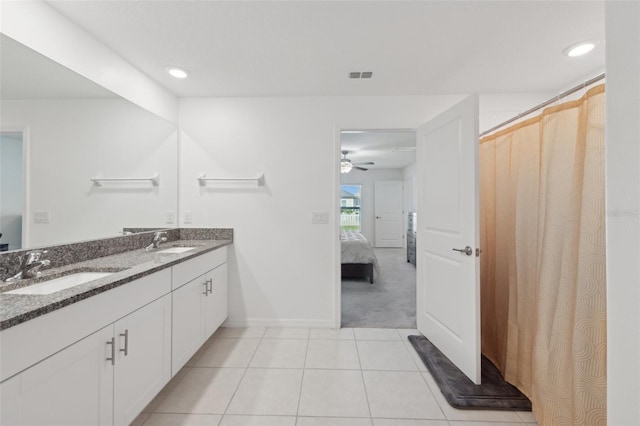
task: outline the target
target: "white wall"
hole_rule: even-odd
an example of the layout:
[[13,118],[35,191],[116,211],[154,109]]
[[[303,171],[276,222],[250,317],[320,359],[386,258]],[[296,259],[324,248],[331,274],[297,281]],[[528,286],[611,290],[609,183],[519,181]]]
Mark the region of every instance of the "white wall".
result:
[[640,2],[606,2],[606,35],[607,109],[606,138],[607,270],[607,326],[608,330],[607,357],[608,425],[640,425],[640,161]]
[[0,134],[0,232],[3,234],[0,243],[9,244],[9,250],[20,249],[22,244],[22,221],[23,199],[22,182],[23,178],[22,155],[23,151],[21,137],[17,135],[10,135]]
[[[0,118],[3,126],[27,127],[30,146],[28,170],[29,211],[25,212],[25,220],[30,221],[28,241],[23,242],[25,247],[30,247],[116,235],[124,227],[166,226],[166,211],[177,211],[177,131],[174,125],[124,100],[118,99],[94,100],[45,100],[1,101]],[[160,186],[154,187],[148,183],[138,184],[134,183],[106,184],[102,187],[95,187],[89,179],[97,175],[108,177],[129,177],[148,176],[160,172]],[[33,224],[33,211],[49,211],[50,224]]]
[[3,1],[0,17],[0,31],[15,40],[21,43],[95,82],[128,100],[174,123],[177,121],[177,101],[175,96],[140,71],[128,62],[78,26],[40,0],[27,1]]
[[[451,96],[248,98],[188,98],[180,100],[180,212],[192,211],[193,222],[185,226],[232,227],[235,231],[230,257],[230,314],[228,324],[334,326],[337,283],[339,279],[339,226],[337,220],[340,174],[337,166],[340,158],[339,128],[415,128],[462,99],[462,95]],[[196,179],[200,173],[221,177],[251,177],[264,172],[267,184],[263,187],[240,184],[198,186]],[[540,101],[546,94],[502,96],[501,109],[519,108],[526,101]],[[330,220],[328,225],[311,225],[311,212],[328,212]],[[484,96],[485,103],[492,106],[493,96]],[[402,170],[397,176],[402,179]]]
[[375,181],[388,180],[402,180],[402,169],[371,169],[367,171],[362,171],[355,169],[346,174],[341,174],[341,184],[357,184],[362,185],[361,204],[361,219],[362,233],[373,245],[375,241]]

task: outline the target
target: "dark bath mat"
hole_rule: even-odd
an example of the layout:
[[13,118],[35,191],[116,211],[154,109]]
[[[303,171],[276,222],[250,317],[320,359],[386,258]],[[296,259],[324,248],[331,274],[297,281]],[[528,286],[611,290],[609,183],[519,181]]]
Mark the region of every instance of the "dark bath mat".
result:
[[409,336],[408,338],[429,370],[449,404],[455,408],[466,409],[482,409],[531,411],[531,401],[515,387],[504,380],[500,373],[493,363],[483,355],[481,361],[481,385],[476,385],[469,379],[441,352],[424,336]]

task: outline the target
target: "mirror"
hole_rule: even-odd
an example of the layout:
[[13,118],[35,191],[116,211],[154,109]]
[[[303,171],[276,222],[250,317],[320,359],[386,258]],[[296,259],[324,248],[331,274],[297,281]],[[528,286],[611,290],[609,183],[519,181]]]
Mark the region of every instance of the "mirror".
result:
[[0,234],[0,246],[12,250],[116,236],[126,228],[165,228],[174,226],[177,214],[177,129],[175,125],[139,107],[8,37],[0,33]]

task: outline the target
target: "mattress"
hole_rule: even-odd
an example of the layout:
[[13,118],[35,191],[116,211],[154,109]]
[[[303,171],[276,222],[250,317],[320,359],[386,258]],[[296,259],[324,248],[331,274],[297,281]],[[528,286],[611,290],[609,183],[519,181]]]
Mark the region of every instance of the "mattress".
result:
[[366,238],[360,232],[352,231],[347,231],[341,230],[341,263],[367,264],[372,263],[376,272],[379,273],[379,265],[373,247]]

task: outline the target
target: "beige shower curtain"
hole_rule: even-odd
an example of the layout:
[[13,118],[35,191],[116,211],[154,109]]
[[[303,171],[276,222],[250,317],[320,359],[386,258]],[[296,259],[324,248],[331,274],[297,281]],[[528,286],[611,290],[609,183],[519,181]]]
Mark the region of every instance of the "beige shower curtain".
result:
[[605,105],[604,84],[589,90],[582,98],[547,109],[540,115],[480,140],[481,249],[481,285],[482,351],[503,372],[505,379],[516,386],[532,400],[534,414],[540,425],[606,425],[606,329],[604,165],[604,122]]

